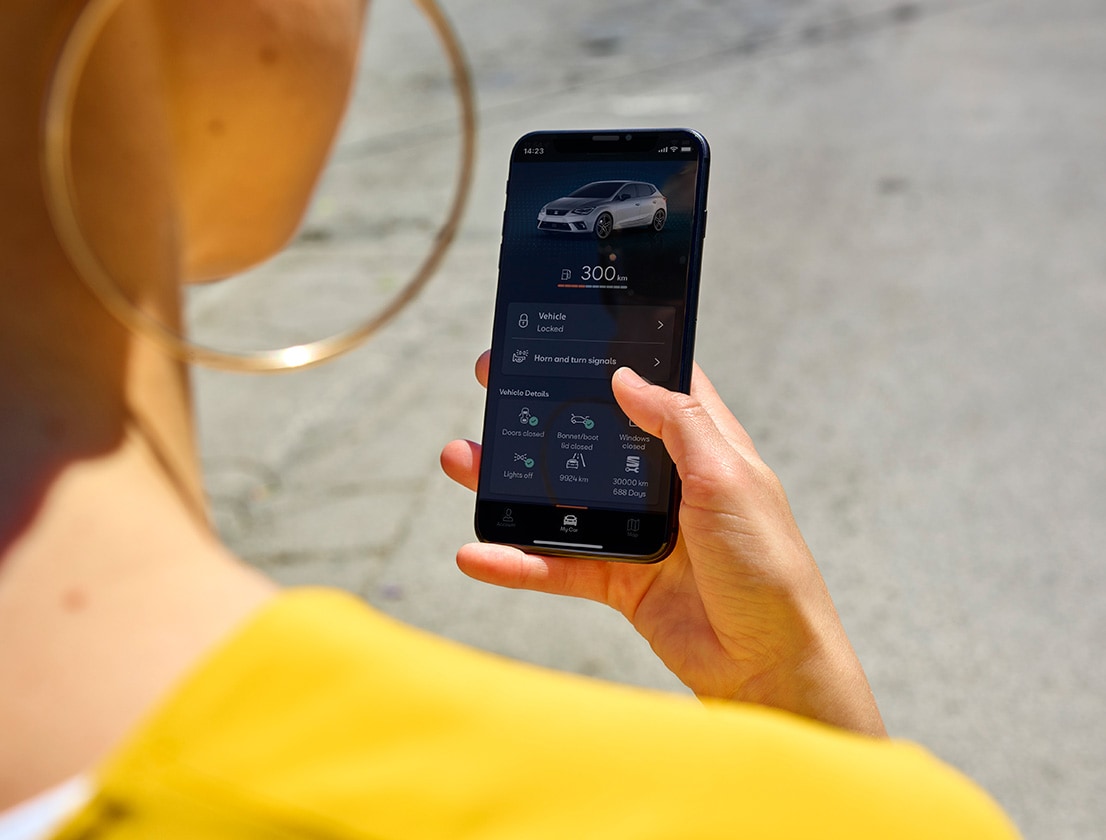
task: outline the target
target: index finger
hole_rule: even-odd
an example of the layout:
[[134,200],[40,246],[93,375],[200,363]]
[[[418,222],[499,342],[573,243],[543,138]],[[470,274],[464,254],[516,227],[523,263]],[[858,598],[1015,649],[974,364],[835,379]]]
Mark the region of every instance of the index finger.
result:
[[478,358],[475,365],[475,374],[478,381],[486,390],[488,382],[490,363],[490,349],[483,352]]
[[749,435],[730,409],[726,405],[701,367],[695,362],[693,370],[690,393],[703,407],[725,439],[744,456],[761,460]]

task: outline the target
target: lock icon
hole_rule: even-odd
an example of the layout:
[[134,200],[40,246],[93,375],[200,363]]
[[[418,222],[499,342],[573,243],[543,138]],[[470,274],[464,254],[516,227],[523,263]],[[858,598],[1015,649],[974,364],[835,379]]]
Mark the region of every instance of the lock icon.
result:
[[522,313],[519,319],[518,324],[520,328],[527,328],[529,323],[528,313]]

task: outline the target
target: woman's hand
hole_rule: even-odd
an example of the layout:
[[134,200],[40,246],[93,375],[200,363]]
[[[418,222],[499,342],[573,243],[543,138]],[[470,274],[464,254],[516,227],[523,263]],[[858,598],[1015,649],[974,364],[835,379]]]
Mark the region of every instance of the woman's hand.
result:
[[[758,456],[748,435],[723,403],[705,375],[696,367],[689,396],[647,383],[626,367],[613,375],[614,396],[627,416],[645,431],[662,439],[681,476],[680,538],[674,552],[659,564],[643,565],[531,555],[512,548],[483,542],[463,546],[456,557],[460,569],[475,579],[499,585],[588,598],[613,606],[629,619],[661,659],[697,696],[751,702],[780,708],[866,734],[883,735],[885,731],[867,680],[846,636],[815,563],[797,527],[779,480]],[[453,441],[442,451],[442,467],[452,479],[475,490],[481,447],[468,441]],[[477,378],[487,386],[488,355],[477,361]]]

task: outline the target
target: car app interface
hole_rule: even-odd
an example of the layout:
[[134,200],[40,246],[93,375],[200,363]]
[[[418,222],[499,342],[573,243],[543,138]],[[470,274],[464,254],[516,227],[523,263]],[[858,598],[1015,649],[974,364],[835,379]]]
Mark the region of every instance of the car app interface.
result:
[[694,236],[693,213],[698,182],[698,147],[686,141],[629,155],[603,156],[562,152],[545,136],[545,142],[520,143],[512,156],[500,265],[500,281],[482,465],[481,498],[499,503],[487,521],[494,538],[509,542],[512,527],[525,513],[527,503],[556,507],[548,524],[555,536],[546,544],[609,548],[587,526],[596,509],[619,511],[619,541],[630,546],[642,532],[642,514],[654,514],[653,530],[665,528],[673,468],[661,442],[634,425],[614,402],[610,381],[615,369],[627,365],[655,383],[674,389],[679,384],[687,288]]

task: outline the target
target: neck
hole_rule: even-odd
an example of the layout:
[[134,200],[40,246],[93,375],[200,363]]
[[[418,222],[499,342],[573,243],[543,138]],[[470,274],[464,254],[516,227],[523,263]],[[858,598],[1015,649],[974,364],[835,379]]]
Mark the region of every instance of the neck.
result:
[[125,442],[140,443],[176,490],[180,501],[201,523],[204,518],[203,492],[193,433],[187,369],[145,341],[131,335],[101,307],[68,264],[49,248],[0,251],[0,258],[17,252],[19,259],[0,262],[0,427],[0,554],[33,514],[38,498],[49,487],[53,477],[71,463],[91,461],[118,450]]
[[[230,557],[207,526],[190,416],[185,368],[114,322],[71,271],[45,247],[32,282],[22,271],[9,270],[0,275],[4,306],[0,308],[0,657],[1,809],[95,765],[200,658],[271,594],[271,585]],[[35,249],[21,249],[22,269]]]
[[[114,448],[82,459],[39,459],[40,476],[21,531],[5,545],[0,560],[0,722],[6,747],[0,753],[0,808],[11,805],[71,775],[91,769],[202,656],[270,595],[269,585],[234,561],[191,513],[138,429],[125,428]],[[10,439],[5,428],[0,439]]]

